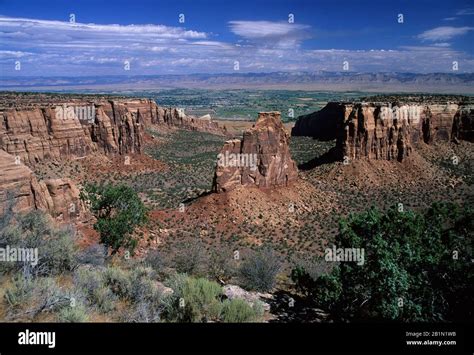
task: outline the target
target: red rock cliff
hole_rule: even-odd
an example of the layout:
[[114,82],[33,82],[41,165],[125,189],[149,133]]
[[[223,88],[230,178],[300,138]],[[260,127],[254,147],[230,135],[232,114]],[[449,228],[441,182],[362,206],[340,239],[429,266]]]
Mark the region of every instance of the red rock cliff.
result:
[[262,188],[270,188],[280,186],[286,186],[292,181],[296,179],[298,174],[296,164],[291,158],[288,144],[290,140],[281,121],[279,112],[265,112],[259,114],[256,124],[250,129],[244,132],[243,138],[227,141],[219,154],[214,181],[214,191],[223,192],[231,190],[239,186],[256,186]]
[[430,144],[437,141],[462,140],[474,141],[474,105],[470,103],[449,102],[439,103],[423,103],[406,101],[408,102],[329,103],[322,111],[299,118],[292,132],[293,135],[306,135],[321,139],[336,139],[336,149],[339,160],[346,157],[350,160],[364,158],[390,160],[402,160],[409,155],[416,146],[421,143]]

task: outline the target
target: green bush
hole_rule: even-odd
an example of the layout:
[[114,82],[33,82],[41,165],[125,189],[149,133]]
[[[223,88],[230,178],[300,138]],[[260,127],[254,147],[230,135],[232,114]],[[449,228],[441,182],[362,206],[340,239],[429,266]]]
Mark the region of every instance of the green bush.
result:
[[181,275],[170,277],[166,284],[173,289],[174,293],[170,296],[164,299],[165,307],[165,318],[170,321],[187,322],[204,322],[219,319],[221,304],[220,298],[222,294],[222,289],[220,285],[215,282],[201,278],[197,279]]
[[60,310],[58,314],[58,320],[59,322],[70,323],[77,323],[88,322],[89,320],[89,316],[88,316],[86,308],[82,305],[77,305],[73,307],[65,307]]
[[123,316],[122,320],[126,322],[139,323],[149,323],[160,322],[161,320],[162,304],[157,305],[156,303],[152,302],[145,301],[141,301],[131,307],[131,309]]
[[22,274],[18,273],[12,277],[12,285],[5,290],[4,298],[10,308],[19,308],[24,305],[28,303],[31,299],[33,295],[35,288],[35,283],[31,277],[24,277]]
[[235,272],[233,253],[228,250],[224,249],[222,250],[212,250],[210,254],[209,258],[207,262],[207,273],[208,277],[218,282],[227,282],[234,276]]
[[148,267],[138,267],[133,270],[130,275],[131,281],[131,291],[129,295],[130,300],[135,303],[146,302],[157,305],[161,302],[161,296],[155,279],[154,270]]
[[350,262],[341,262],[331,273],[312,279],[301,269],[293,271],[293,278],[301,288],[308,289],[307,293],[316,303],[330,311],[335,318],[352,320],[363,319],[411,321],[443,321],[472,319],[474,307],[472,296],[474,281],[474,273],[471,264],[469,252],[473,246],[474,214],[471,207],[462,208],[452,203],[434,203],[432,207],[420,213],[409,211],[401,212],[393,208],[384,213],[374,208],[341,221],[336,243],[338,248],[364,248],[366,262],[362,265]]
[[252,290],[264,292],[270,291],[275,285],[277,276],[281,266],[281,264],[275,252],[268,248],[264,248],[252,254],[248,258],[244,260],[239,269],[239,275],[243,287]]
[[[255,309],[243,300],[239,299],[235,299],[231,300],[225,300],[223,303],[221,313],[221,318],[223,322],[233,323],[254,322],[258,320],[261,315],[258,310]],[[253,307],[258,308],[258,306],[256,305]]]
[[20,320],[26,318],[30,319],[41,313],[50,312],[55,312],[59,310],[70,303],[70,296],[60,288],[58,286],[53,278],[47,277],[42,277],[34,278],[18,273],[13,277],[12,285],[6,289],[4,298],[7,304],[7,308],[8,318],[14,320],[19,318]]
[[129,248],[132,252],[138,243],[133,237],[133,233],[137,226],[143,225],[147,220],[147,209],[134,189],[124,185],[112,186],[114,185],[102,185],[86,184],[80,195],[81,199],[87,202],[97,221],[94,225],[95,230],[99,231],[101,241],[107,248],[111,248],[112,254],[118,252],[120,248]]
[[104,270],[103,276],[105,285],[110,288],[112,292],[116,295],[121,298],[127,298],[131,296],[132,290],[132,285],[129,273],[117,267],[109,267]]

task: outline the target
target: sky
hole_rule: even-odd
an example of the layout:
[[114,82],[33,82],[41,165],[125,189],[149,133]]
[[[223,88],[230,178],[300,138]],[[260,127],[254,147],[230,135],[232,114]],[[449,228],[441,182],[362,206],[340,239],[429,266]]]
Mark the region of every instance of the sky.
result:
[[474,2],[470,0],[429,1],[425,0],[362,0],[358,1],[318,0],[190,0],[154,1],[140,0],[90,1],[0,0],[0,76],[77,76],[186,74],[199,73],[337,71],[370,72],[403,72],[422,73],[439,72],[474,73]]

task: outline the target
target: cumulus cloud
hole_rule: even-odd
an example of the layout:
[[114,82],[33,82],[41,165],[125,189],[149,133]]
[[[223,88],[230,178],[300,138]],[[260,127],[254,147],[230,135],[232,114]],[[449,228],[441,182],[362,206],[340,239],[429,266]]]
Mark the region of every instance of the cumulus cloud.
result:
[[426,31],[416,36],[420,39],[424,41],[433,41],[431,42],[440,41],[444,41],[452,39],[454,37],[464,35],[470,31],[474,29],[474,27],[470,27],[466,26],[462,27],[443,26],[437,27]]
[[[240,42],[216,41],[216,35],[200,31],[161,25],[132,25],[68,23],[68,22],[4,17],[0,17],[0,72],[6,76],[31,75],[122,75],[213,73],[234,72],[234,62],[239,61],[240,72],[301,71],[342,71],[343,61],[348,61],[350,71],[402,71],[417,72],[450,71],[453,59],[462,63],[463,70],[474,70],[474,61],[466,53],[454,51],[446,40],[436,40],[428,46],[406,47],[390,50],[376,49],[370,50],[314,49],[303,48],[302,42],[314,33],[312,28],[307,25],[265,21],[232,21],[228,24],[231,31],[239,37]],[[130,71],[124,72],[124,61],[130,61]],[[21,72],[15,71],[15,63],[21,61]],[[435,55],[437,60],[432,60]]]

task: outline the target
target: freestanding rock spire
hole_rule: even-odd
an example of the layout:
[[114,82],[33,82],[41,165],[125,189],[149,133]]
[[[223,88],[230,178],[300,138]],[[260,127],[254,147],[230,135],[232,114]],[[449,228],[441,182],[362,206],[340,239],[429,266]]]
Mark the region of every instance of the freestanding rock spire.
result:
[[215,174],[213,188],[214,192],[223,192],[231,190],[239,186],[256,186],[260,188],[270,188],[280,186],[286,186],[292,181],[296,179],[298,174],[296,164],[291,158],[288,145],[289,137],[281,121],[280,112],[260,112],[256,124],[250,129],[244,132],[242,139],[236,139],[227,141],[218,156],[218,161]]

